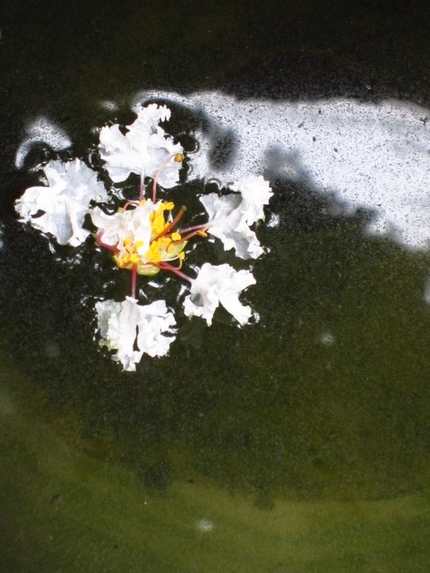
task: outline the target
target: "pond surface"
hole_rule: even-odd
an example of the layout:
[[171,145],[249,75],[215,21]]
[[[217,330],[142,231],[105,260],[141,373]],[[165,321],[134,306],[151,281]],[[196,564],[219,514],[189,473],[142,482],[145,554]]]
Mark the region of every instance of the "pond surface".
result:
[[[95,571],[222,572],[415,572],[430,570],[430,336],[428,224],[430,209],[425,181],[428,171],[429,37],[424,4],[417,2],[404,11],[400,2],[340,3],[330,12],[317,2],[277,3],[187,3],[71,3],[60,7],[47,0],[36,3],[16,2],[8,6],[2,22],[1,180],[0,473],[0,570],[6,572]],[[210,176],[224,183],[243,170],[268,176],[275,195],[256,233],[267,252],[252,265],[256,283],[241,298],[259,314],[258,322],[239,328],[226,313],[218,312],[210,329],[200,319],[187,320],[176,303],[176,280],[158,278],[169,304],[177,307],[178,337],[166,358],[143,358],[135,373],[122,371],[96,343],[94,301],[97,297],[128,295],[129,275],[115,270],[89,240],[78,254],[18,222],[13,202],[40,179],[33,167],[48,159],[80,157],[92,162],[98,139],[94,129],[109,123],[131,124],[133,103],[141,99],[166,102],[173,109],[170,132],[191,148],[199,142],[185,185],[173,192],[198,205],[197,195],[217,187]],[[54,150],[48,130],[23,147],[37,118],[72,141],[69,150]],[[192,264],[231,262],[232,256],[205,244],[193,253]],[[151,297],[158,291],[142,278],[138,286]]]

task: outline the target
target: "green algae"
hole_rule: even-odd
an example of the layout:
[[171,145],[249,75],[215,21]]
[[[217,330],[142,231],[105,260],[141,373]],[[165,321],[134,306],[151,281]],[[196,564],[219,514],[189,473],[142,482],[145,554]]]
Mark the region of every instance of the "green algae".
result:
[[[73,437],[73,418],[62,421],[70,425],[67,440],[62,433],[61,422],[41,422],[40,410],[44,408],[43,396],[31,390],[26,381],[13,370],[4,371],[0,395],[2,461],[0,475],[3,529],[1,564],[4,572],[91,571],[224,572],[246,571],[253,572],[364,571],[393,572],[424,571],[430,557],[427,540],[430,524],[430,492],[426,490],[394,498],[371,501],[292,501],[277,499],[269,510],[259,507],[253,495],[239,490],[228,491],[209,479],[196,475],[194,480],[178,478],[168,488],[156,489],[145,485],[134,470],[120,461],[101,455],[103,441],[91,453],[83,440]],[[24,390],[33,394],[33,400],[25,405],[20,394]]]

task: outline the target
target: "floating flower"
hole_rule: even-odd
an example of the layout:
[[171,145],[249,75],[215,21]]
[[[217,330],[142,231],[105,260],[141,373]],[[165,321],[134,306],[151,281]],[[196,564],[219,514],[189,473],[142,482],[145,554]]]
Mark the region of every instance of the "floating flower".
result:
[[[222,196],[212,193],[200,199],[209,215],[209,221],[186,227],[181,225],[187,207],[176,209],[173,201],[157,200],[157,186],[171,187],[177,183],[179,170],[183,160],[182,147],[174,142],[158,124],[170,118],[170,109],[153,104],[141,109],[135,122],[123,134],[118,125],[102,128],[100,135],[100,154],[113,181],[124,181],[132,172],[140,175],[140,187],[135,200],[125,202],[115,213],[108,213],[102,205],[92,206],[91,201],[107,203],[109,195],[95,173],[79,160],[64,163],[57,161],[49,162],[44,169],[48,185],[29,188],[15,204],[22,221],[28,221],[36,228],[55,237],[60,244],[80,245],[89,233],[82,225],[88,212],[96,229],[96,243],[110,252],[117,267],[131,272],[131,295],[122,302],[111,300],[100,301],[95,304],[101,345],[113,352],[113,358],[127,371],[134,371],[144,353],[152,357],[166,355],[175,336],[175,319],[163,300],[140,306],[136,296],[138,275],[151,277],[163,270],[170,272],[189,283],[189,294],[184,301],[184,312],[187,317],[198,316],[211,325],[215,311],[221,304],[243,326],[252,316],[252,308],[241,303],[239,297],[242,291],[256,282],[250,270],[237,271],[228,264],[215,266],[205,262],[194,279],[182,271],[187,243],[197,235],[206,237],[208,232],[222,241],[227,250],[234,248],[237,255],[243,259],[256,258],[264,252],[251,226],[264,217],[264,208],[272,194],[269,184],[261,177],[248,177],[236,183],[232,188],[233,193]],[[145,198],[145,177],[152,177],[152,198]]]
[[[159,300],[147,305],[139,305],[137,300],[128,296],[125,301],[121,303],[110,300],[103,301],[96,303],[96,309],[98,320],[98,326],[101,336],[100,345],[105,346],[110,350],[117,350],[112,359],[121,363],[125,371],[134,371],[144,352],[152,357],[159,356],[165,356],[168,352],[171,344],[175,338],[172,328],[176,323],[174,316],[168,310],[164,300]],[[163,336],[163,332],[171,335]]]
[[201,268],[196,279],[191,284],[190,295],[185,298],[184,303],[184,312],[187,317],[198,316],[204,318],[209,326],[212,324],[212,319],[215,311],[220,304],[242,325],[246,324],[252,316],[252,311],[250,307],[242,305],[239,300],[239,295],[245,288],[256,283],[255,279],[250,271],[244,270],[236,271],[234,268],[227,264],[215,266],[205,262]]
[[16,201],[15,208],[19,215],[21,222],[29,222],[35,228],[43,232],[52,234],[60,245],[68,244],[75,247],[81,244],[89,234],[82,226],[92,200],[107,201],[107,193],[102,183],[98,181],[96,173],[78,159],[70,162],[52,161],[45,166],[44,171],[47,180],[48,186],[37,186],[27,189],[21,198]]
[[200,198],[209,216],[209,225],[208,232],[222,241],[226,250],[234,249],[237,256],[243,259],[258,258],[264,251],[259,242],[254,231],[249,226],[264,218],[263,206],[268,204],[270,198],[273,194],[268,182],[261,177],[250,176],[233,185],[232,189],[241,193],[220,196],[215,193],[208,194]]
[[157,124],[161,121],[165,121],[170,118],[171,112],[166,106],[159,106],[152,104],[146,107],[141,108],[134,123],[127,127],[128,132],[124,135],[117,124],[110,127],[106,126],[101,129],[99,150],[101,158],[106,162],[106,168],[111,178],[115,183],[125,181],[132,172],[144,177],[155,178],[161,166],[163,170],[159,177],[159,185],[169,189],[178,183],[180,162],[168,162],[171,156],[182,154],[183,150],[182,145],[174,143],[172,138],[166,135],[165,131]]

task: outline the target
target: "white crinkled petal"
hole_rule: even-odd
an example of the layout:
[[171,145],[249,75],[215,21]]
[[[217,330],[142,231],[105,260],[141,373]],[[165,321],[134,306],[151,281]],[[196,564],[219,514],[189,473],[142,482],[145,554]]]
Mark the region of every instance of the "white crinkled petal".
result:
[[[136,299],[128,297],[121,304],[109,300],[96,303],[96,308],[101,339],[100,344],[105,346],[110,350],[116,350],[113,360],[121,362],[125,371],[134,371],[144,352],[152,357],[166,355],[172,342],[175,338],[172,328],[176,323],[173,314],[167,309],[165,301],[160,300],[148,305],[139,305]],[[164,336],[166,332],[171,336]]]
[[69,244],[76,247],[81,244],[89,234],[82,226],[92,200],[107,201],[107,193],[102,183],[97,180],[97,175],[80,160],[76,158],[74,161],[63,163],[59,161],[53,161],[47,164],[44,170],[49,186],[37,186],[27,189],[21,198],[16,201],[15,206],[22,222],[30,222],[32,226],[43,232],[52,234],[60,245]]
[[[181,144],[174,144],[173,139],[158,125],[160,121],[169,120],[171,111],[165,106],[159,106],[154,103],[140,109],[137,118],[134,123],[127,127],[127,133],[123,136],[117,124],[110,127],[104,127],[100,133],[100,156],[106,163],[106,167],[112,180],[116,182],[126,181],[130,173],[134,173],[154,178],[163,162],[171,155],[184,152]],[[180,163],[176,163],[172,159],[162,170],[159,176],[158,183],[165,188],[170,188],[178,183]]]
[[208,223],[211,225],[207,232],[212,235],[220,239],[223,243],[226,250],[235,249],[235,254],[242,259],[258,258],[264,251],[259,242],[254,231],[251,230],[247,222],[247,212],[242,209],[243,200],[239,194],[233,194],[220,196],[215,193],[212,193],[199,198],[209,215]]
[[141,241],[143,246],[139,249],[139,253],[144,256],[150,246],[150,242],[152,231],[150,215],[158,208],[160,202],[154,204],[151,200],[147,200],[146,202],[138,205],[133,209],[128,209],[117,212],[111,215],[105,213],[99,206],[91,210],[91,218],[93,223],[97,228],[102,242],[108,245],[114,246],[118,248],[119,256],[125,247],[124,242],[126,239],[130,239],[134,242]]
[[148,140],[159,128],[164,135],[164,130],[158,127],[158,124],[163,121],[167,121],[170,119],[171,113],[170,109],[165,106],[159,106],[156,104],[150,104],[149,106],[143,107],[138,111],[136,119],[132,125],[127,126],[128,131],[127,136],[133,147],[140,153],[145,153]]
[[248,225],[251,225],[259,220],[264,220],[264,211],[263,207],[269,203],[269,201],[273,194],[269,182],[267,181],[261,176],[250,175],[234,183],[232,187],[232,190],[240,192],[243,199],[241,206],[241,210]]
[[192,283],[190,291],[190,295],[185,298],[184,303],[184,310],[186,317],[199,316],[206,320],[207,324],[211,325],[214,312],[220,303],[241,325],[247,324],[252,315],[251,307],[242,305],[239,300],[240,293],[246,288],[256,282],[251,272],[245,270],[237,271],[229,265],[225,264],[217,266],[205,263],[201,268],[196,279]]
[[164,300],[159,300],[147,305],[140,307],[140,320],[138,324],[138,329],[137,344],[140,350],[152,357],[159,356],[164,356],[168,353],[171,343],[175,340],[175,336],[166,336],[161,333],[166,332],[173,333],[172,328],[177,324],[172,313],[168,311],[166,304]]
[[118,182],[125,181],[132,172],[136,173],[140,173],[142,163],[140,155],[133,147],[128,138],[120,132],[118,124],[110,127],[103,127],[100,132],[100,157],[107,163],[106,167],[113,182]]

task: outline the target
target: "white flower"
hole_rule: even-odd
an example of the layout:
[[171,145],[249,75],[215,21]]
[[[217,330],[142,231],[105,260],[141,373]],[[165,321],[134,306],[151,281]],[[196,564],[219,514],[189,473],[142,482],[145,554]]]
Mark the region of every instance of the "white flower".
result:
[[70,244],[72,246],[79,246],[90,233],[82,227],[91,200],[107,201],[107,193],[102,183],[97,180],[97,175],[80,160],[76,159],[70,162],[52,161],[47,164],[44,171],[49,186],[37,186],[27,189],[21,198],[15,202],[15,208],[19,215],[21,222],[30,222],[32,226],[43,232],[52,234],[60,245]]
[[214,312],[220,303],[241,325],[247,324],[252,314],[251,307],[242,305],[239,300],[239,294],[246,288],[256,282],[251,272],[244,270],[237,271],[227,264],[215,266],[205,262],[201,268],[197,277],[192,283],[190,294],[184,301],[184,312],[187,317],[198,316],[204,318],[209,326],[211,325]]
[[249,176],[231,186],[234,191],[239,191],[240,195],[232,194],[219,197],[215,192],[199,198],[209,215],[209,222],[210,226],[207,232],[221,240],[226,250],[234,248],[237,256],[243,259],[258,258],[264,251],[250,226],[260,219],[264,219],[264,213],[263,206],[268,203],[272,193],[269,183],[260,176]]
[[[125,135],[121,133],[118,124],[108,127],[102,127],[100,134],[100,156],[106,163],[106,167],[112,180],[116,182],[125,181],[131,173],[154,178],[163,163],[169,156],[182,153],[183,149],[180,144],[174,144],[172,139],[157,123],[170,119],[171,111],[165,106],[159,106],[152,104],[138,111],[138,116],[134,123],[127,127],[128,131]],[[179,175],[180,162],[171,161],[160,172],[158,182],[163,187],[170,188],[177,184]]]
[[172,327],[176,324],[174,316],[167,308],[164,300],[159,300],[147,305],[139,305],[136,299],[126,296],[126,300],[121,303],[109,300],[96,303],[96,309],[101,339],[100,344],[111,350],[117,351],[113,359],[120,362],[126,371],[135,371],[135,366],[140,360],[144,352],[152,357],[166,355],[175,336],[163,336],[163,331],[173,335]]

